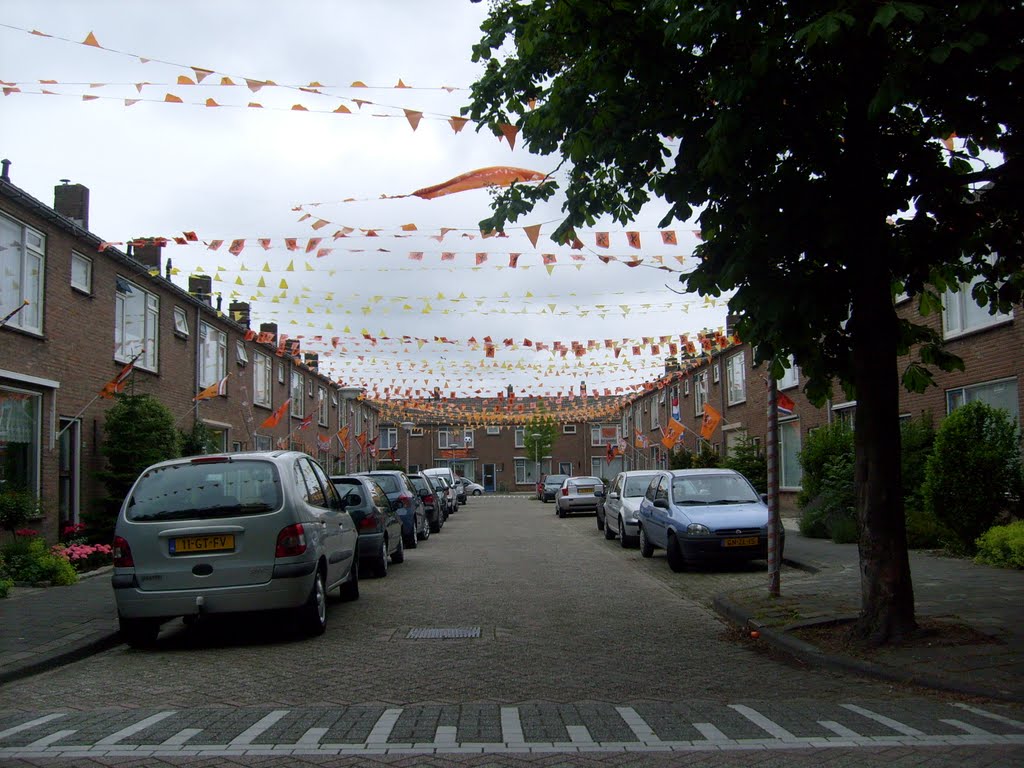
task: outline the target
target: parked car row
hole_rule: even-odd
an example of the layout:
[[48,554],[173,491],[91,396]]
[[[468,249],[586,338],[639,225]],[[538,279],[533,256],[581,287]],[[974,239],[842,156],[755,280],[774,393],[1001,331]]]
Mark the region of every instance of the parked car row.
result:
[[[545,501],[554,498],[559,518],[577,511],[592,510],[596,513],[598,531],[603,531],[606,539],[617,539],[623,548],[639,546],[642,557],[651,558],[656,549],[664,549],[669,567],[677,573],[696,563],[767,559],[768,537],[768,508],[765,500],[742,474],[732,469],[639,470],[619,472],[606,494],[602,480],[596,477],[551,475],[538,485],[538,497]],[[784,544],[784,529],[779,528],[778,556],[781,561]]]
[[272,610],[287,611],[303,632],[316,636],[326,631],[328,591],[337,588],[343,601],[358,600],[360,576],[387,577],[389,566],[401,564],[409,550],[441,530],[447,517],[457,511],[459,503],[454,478],[428,470],[410,477],[399,471],[377,471],[330,477],[315,459],[298,451],[271,451],[185,457],[155,464],[141,473],[124,500],[114,528],[112,583],[122,636],[132,646],[148,646],[156,640],[162,623],[181,615],[188,624],[205,615]]

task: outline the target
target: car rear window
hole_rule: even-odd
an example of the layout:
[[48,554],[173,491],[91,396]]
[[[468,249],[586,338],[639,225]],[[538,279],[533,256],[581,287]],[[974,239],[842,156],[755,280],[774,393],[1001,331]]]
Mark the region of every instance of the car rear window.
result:
[[402,490],[401,489],[397,476],[391,475],[377,475],[375,474],[371,476],[381,487],[387,494],[398,493]]
[[545,485],[561,485],[568,476],[566,475],[552,475],[547,477],[545,481]]
[[275,465],[271,462],[255,460],[228,460],[217,462],[205,461],[170,465],[148,471],[142,475],[128,500],[125,514],[127,519],[135,521],[189,519],[203,519],[265,513],[278,509],[282,503],[281,482]]
[[410,476],[409,479],[416,490],[421,490],[425,489],[429,491],[430,489],[426,482],[422,477],[416,476]]

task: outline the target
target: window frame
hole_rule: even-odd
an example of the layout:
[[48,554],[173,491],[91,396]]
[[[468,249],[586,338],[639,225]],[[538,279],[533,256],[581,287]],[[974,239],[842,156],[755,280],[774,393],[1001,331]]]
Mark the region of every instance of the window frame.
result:
[[[802,471],[799,461],[799,453],[802,448],[802,437],[800,431],[800,417],[778,421],[779,477],[779,485],[781,490],[792,491],[799,491],[802,487]],[[791,472],[799,476],[793,478]]]
[[573,435],[577,434],[577,424],[564,424],[562,430],[563,434]]
[[173,315],[174,333],[180,337],[187,338],[190,336],[190,331],[187,312],[183,307],[175,306],[173,309]]
[[709,401],[708,371],[706,370],[694,374],[694,415],[699,416],[703,414],[703,405]]
[[[9,247],[0,252],[0,268],[4,265],[4,254],[13,261],[13,257],[17,255],[17,264],[11,264],[11,269],[16,267],[18,274],[17,293],[12,289],[9,295],[15,299],[10,305],[2,302],[4,294],[0,294],[0,317],[20,306],[24,307],[8,320],[5,326],[41,336],[43,332],[45,302],[46,234],[15,219],[0,212],[0,223],[9,222],[11,226],[19,235],[17,251]],[[30,235],[39,240],[38,244],[31,242]],[[35,267],[35,275],[33,279],[33,263]]]
[[726,358],[726,374],[727,404],[731,406],[745,402],[747,398],[745,373],[746,365],[745,354],[742,350]]
[[799,366],[796,364],[793,355],[788,356],[789,367],[785,369],[783,377],[778,380],[776,384],[777,390],[783,390],[792,388],[799,385]]
[[[268,408],[272,407],[272,375],[273,363],[270,357],[258,351],[254,351],[253,360],[253,405]],[[264,387],[260,386],[260,378],[264,378]]]
[[525,426],[518,426],[515,428],[514,439],[514,448],[526,448],[525,435]]
[[291,373],[289,390],[291,401],[289,405],[289,413],[291,417],[300,418],[304,418],[305,412],[303,393],[305,388],[305,382],[301,372],[297,370],[293,369]]
[[329,423],[329,410],[327,398],[327,391],[325,387],[318,385],[317,392],[317,413],[318,425],[326,427]]
[[501,435],[501,426],[486,426],[486,435]]
[[[70,270],[70,286],[74,290],[87,295],[92,295],[93,276],[93,260],[86,256],[73,250],[71,253]],[[76,264],[85,264],[86,276],[84,284],[76,282],[75,269]]]
[[[114,316],[114,360],[121,363],[130,363],[134,358],[136,367],[153,372],[158,372],[159,350],[159,296],[128,279],[119,275],[115,276]],[[142,332],[139,341],[142,353],[135,359],[139,350],[132,347],[126,351],[125,335],[127,320],[127,294],[117,289],[121,283],[127,285],[131,291],[140,293],[142,303],[141,318]],[[201,386],[209,386],[210,381]]]
[[245,345],[242,340],[236,340],[235,347],[235,356],[237,365],[244,367],[249,364],[249,356]]
[[[201,321],[199,333],[200,345],[200,387],[206,387],[223,379],[227,374],[227,347],[228,337],[226,332],[209,323]],[[211,377],[209,367],[214,351],[217,353],[212,376]],[[211,348],[211,344],[215,346],[215,350]]]
[[379,427],[378,446],[379,450],[390,450],[398,448],[398,427]]

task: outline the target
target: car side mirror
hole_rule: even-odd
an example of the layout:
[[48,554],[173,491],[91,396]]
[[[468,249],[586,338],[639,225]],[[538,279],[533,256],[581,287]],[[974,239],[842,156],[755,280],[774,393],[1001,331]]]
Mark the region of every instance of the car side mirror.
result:
[[658,498],[654,500],[654,506],[658,508],[668,510],[669,508],[669,502],[665,499]]
[[613,492],[608,493],[608,498],[614,500],[616,500],[620,498],[620,496],[618,492]]
[[594,495],[595,497],[600,498],[605,498],[606,494],[603,490],[595,490]]

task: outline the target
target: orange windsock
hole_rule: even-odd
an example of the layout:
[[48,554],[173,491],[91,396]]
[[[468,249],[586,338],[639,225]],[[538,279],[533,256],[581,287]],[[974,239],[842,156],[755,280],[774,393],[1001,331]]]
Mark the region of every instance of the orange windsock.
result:
[[525,169],[500,166],[479,169],[462,174],[442,183],[417,190],[411,194],[424,199],[430,199],[463,191],[492,186],[510,186],[513,182],[542,181],[547,178],[546,174]]

